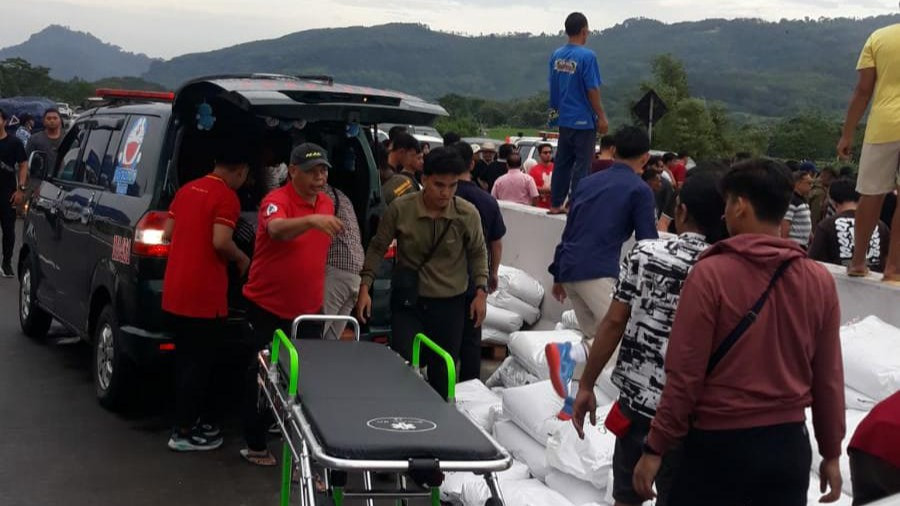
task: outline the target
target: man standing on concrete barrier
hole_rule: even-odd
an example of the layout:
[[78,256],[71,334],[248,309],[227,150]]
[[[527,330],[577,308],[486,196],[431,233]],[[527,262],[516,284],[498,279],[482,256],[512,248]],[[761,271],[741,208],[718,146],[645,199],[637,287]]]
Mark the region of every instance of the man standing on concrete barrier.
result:
[[[838,155],[842,158],[849,158],[858,124],[871,102],[864,143],[860,159],[857,191],[862,195],[856,215],[856,229],[854,254],[847,271],[849,276],[862,277],[867,275],[866,258],[867,247],[876,226],[885,196],[900,187],[900,24],[895,24],[876,31],[870,36],[863,49],[857,65],[859,80],[848,110],[841,138],[838,145]],[[891,240],[883,281],[900,284],[900,206],[890,222]]]
[[[638,177],[649,157],[649,138],[643,130],[635,127],[624,127],[615,134],[615,164],[608,169],[585,179],[573,195],[571,208],[561,241],[555,252],[554,260],[548,270],[554,276],[553,296],[562,303],[567,298],[571,300],[582,333],[591,338],[596,335],[599,323],[609,308],[618,276],[622,245],[634,234],[637,241],[658,238],[655,216],[655,201],[651,189]],[[573,353],[578,353],[578,362],[584,363],[587,355],[589,343],[573,347]]]
[[550,214],[563,214],[566,200],[570,193],[574,194],[580,180],[586,176],[593,160],[597,133],[604,134],[608,131],[608,121],[602,105],[600,93],[601,77],[595,53],[584,47],[589,34],[588,20],[582,13],[576,12],[569,15],[565,22],[565,31],[569,38],[568,43],[554,52],[549,61],[549,84],[550,88],[551,126],[557,125],[560,132],[555,166],[552,176]]
[[[844,381],[840,339],[840,308],[834,279],[823,266],[807,258],[800,244],[780,237],[780,225],[792,197],[791,176],[780,162],[756,159],[736,165],[724,178],[721,186],[726,201],[725,220],[731,237],[706,250],[684,282],[668,345],[665,362],[666,381],[641,457],[634,471],[634,490],[644,500],[654,497],[652,486],[666,454],[681,443],[684,455],[672,484],[668,506],[695,506],[737,504],[752,506],[806,506],[811,464],[810,438],[805,425],[805,410],[810,406],[818,449],[824,459],[819,470],[822,493],[831,488],[819,502],[835,502],[841,495],[840,453],[845,429]],[[816,304],[797,303],[815,297]]]

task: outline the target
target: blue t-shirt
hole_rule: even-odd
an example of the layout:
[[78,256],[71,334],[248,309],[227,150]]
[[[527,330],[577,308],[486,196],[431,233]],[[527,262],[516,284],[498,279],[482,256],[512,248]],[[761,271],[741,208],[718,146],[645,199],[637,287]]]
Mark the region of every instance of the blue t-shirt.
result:
[[583,46],[567,44],[554,52],[549,62],[550,107],[558,112],[558,126],[582,130],[595,129],[596,117],[587,94],[589,90],[599,88],[602,82],[595,53]]
[[556,249],[553,262],[549,270],[557,283],[576,282],[602,278],[618,278],[622,245],[634,234],[637,241],[657,238],[654,196],[648,185],[627,165],[616,163],[609,169],[584,178],[579,184],[573,196],[562,238]]

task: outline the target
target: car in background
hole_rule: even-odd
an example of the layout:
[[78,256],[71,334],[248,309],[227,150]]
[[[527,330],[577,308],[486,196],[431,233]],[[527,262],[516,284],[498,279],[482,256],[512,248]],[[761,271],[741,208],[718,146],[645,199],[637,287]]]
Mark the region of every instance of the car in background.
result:
[[[379,174],[370,145],[374,142],[369,129],[359,127],[392,120],[423,124],[447,114],[441,107],[401,93],[336,84],[330,80],[261,74],[248,74],[194,79],[173,93],[103,90],[97,107],[83,112],[62,140],[54,167],[47,167],[43,153],[35,151],[29,160],[33,178],[40,180],[24,221],[23,241],[17,261],[20,327],[27,336],[38,339],[46,336],[54,319],[93,346],[93,381],[100,404],[114,409],[129,397],[139,371],[169,360],[176,346],[161,306],[163,279],[170,245],[161,240],[170,205],[179,186],[208,173],[214,166],[213,145],[220,133],[215,125],[238,126],[273,150],[278,160],[288,160],[292,145],[312,140],[327,149],[330,159],[329,184],[343,191],[353,203],[364,245],[371,239],[384,209]],[[235,243],[252,258],[258,205],[265,193],[265,171],[258,167],[251,178],[257,183],[241,188],[242,213],[235,230]],[[390,273],[380,275],[373,286],[373,317],[366,330],[369,339],[390,337]],[[243,280],[233,268],[230,276],[228,326],[221,339],[226,342],[238,341],[244,328],[245,302],[241,296]]]

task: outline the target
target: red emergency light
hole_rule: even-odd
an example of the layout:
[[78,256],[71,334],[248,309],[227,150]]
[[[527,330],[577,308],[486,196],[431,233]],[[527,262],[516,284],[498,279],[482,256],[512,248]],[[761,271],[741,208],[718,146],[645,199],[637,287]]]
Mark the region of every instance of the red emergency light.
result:
[[137,100],[158,101],[173,102],[176,95],[172,92],[161,92],[104,88],[100,88],[96,90],[95,96],[105,99]]

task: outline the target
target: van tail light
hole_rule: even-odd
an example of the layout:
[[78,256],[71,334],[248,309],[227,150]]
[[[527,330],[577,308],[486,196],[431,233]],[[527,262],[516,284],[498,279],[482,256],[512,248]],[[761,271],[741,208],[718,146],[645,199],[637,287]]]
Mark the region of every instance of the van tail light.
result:
[[385,260],[391,260],[395,259],[396,256],[397,246],[396,240],[394,240],[389,247],[384,257]]
[[169,244],[163,241],[163,236],[166,222],[168,219],[168,213],[159,211],[150,211],[145,214],[137,224],[132,252],[136,255],[150,257],[167,257],[169,250]]

